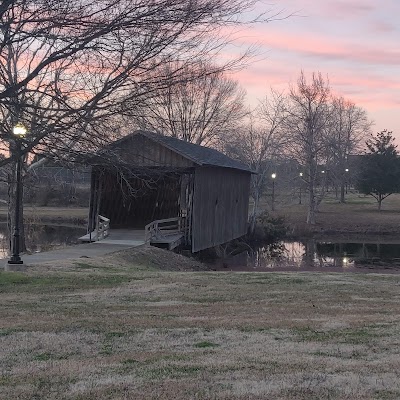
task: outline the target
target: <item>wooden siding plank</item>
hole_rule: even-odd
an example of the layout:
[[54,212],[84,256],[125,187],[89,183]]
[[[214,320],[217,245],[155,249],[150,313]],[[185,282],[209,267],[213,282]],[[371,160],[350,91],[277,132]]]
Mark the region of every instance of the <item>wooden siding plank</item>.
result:
[[247,230],[248,209],[250,182],[250,174],[242,171],[231,169],[215,167],[198,167],[195,172],[195,181],[193,211],[192,251],[195,252],[221,244],[222,244],[246,234]]

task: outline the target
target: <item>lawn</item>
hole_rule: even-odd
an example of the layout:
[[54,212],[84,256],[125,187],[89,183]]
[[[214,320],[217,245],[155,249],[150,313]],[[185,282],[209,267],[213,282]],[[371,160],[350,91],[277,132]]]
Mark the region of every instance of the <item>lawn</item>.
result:
[[[308,231],[325,234],[334,233],[367,234],[400,234],[400,194],[393,194],[383,201],[381,211],[379,211],[375,200],[370,196],[366,196],[355,193],[349,193],[346,197],[346,203],[342,204],[334,197],[333,193],[329,193],[320,205],[318,213],[316,217],[317,223],[314,227],[310,227],[305,224],[307,213],[307,204],[303,201],[300,206],[294,197],[287,198],[282,195],[281,202],[277,201],[275,215],[281,215],[294,231],[301,234]],[[269,210],[268,199],[265,199],[262,204],[265,209]]]
[[170,271],[168,266],[179,268],[189,261],[158,249],[147,250],[147,258],[113,255],[100,260],[88,259],[56,265],[31,267],[25,272],[0,272],[0,399],[97,399],[400,399],[400,275],[291,273],[222,273],[198,271]]
[[[78,225],[84,225],[88,215],[88,208],[82,207],[46,207],[32,206],[24,205],[24,220],[25,224],[40,223],[57,223],[64,224],[66,223]],[[5,205],[0,205],[0,221],[6,221],[8,210]]]

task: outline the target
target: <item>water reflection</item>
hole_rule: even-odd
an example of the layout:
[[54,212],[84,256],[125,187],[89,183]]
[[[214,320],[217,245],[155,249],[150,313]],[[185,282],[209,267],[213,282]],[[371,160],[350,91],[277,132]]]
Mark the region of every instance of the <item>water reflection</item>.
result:
[[246,271],[253,270],[257,271],[274,270],[302,270],[363,271],[400,272],[400,244],[370,243],[349,243],[318,241],[314,239],[304,241],[280,242],[252,250],[215,264],[216,270],[239,270]]
[[[86,229],[81,227],[60,225],[48,225],[32,224],[24,226],[27,251],[31,253],[47,251],[58,247],[62,247],[78,243],[78,238],[86,233]],[[7,258],[9,255],[9,246],[8,229],[6,223],[0,223],[0,258]]]

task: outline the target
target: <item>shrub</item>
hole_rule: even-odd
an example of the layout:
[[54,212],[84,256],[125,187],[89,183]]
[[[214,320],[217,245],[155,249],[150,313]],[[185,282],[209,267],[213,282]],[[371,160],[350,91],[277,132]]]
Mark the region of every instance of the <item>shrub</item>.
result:
[[250,239],[252,242],[256,242],[271,243],[280,240],[286,236],[288,231],[288,228],[284,222],[284,218],[280,216],[276,217],[272,217],[268,212],[269,211],[264,211],[257,217],[256,221],[256,225],[254,233],[250,235]]

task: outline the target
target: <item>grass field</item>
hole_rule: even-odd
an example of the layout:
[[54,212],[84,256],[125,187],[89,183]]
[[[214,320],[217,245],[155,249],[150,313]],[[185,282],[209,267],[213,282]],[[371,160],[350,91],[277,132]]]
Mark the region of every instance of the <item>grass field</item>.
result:
[[[100,259],[86,259],[28,268],[25,272],[0,272],[0,399],[96,400],[115,399],[224,399],[228,400],[285,399],[315,400],[319,399],[400,400],[400,275],[296,273],[240,273],[193,271],[201,268],[198,263],[158,249],[136,250]],[[313,233],[400,234],[400,195],[390,196],[383,204],[381,213],[372,199],[350,194],[346,204],[338,204],[333,197],[328,197],[321,206]],[[26,208],[27,222],[36,220],[78,222],[86,217],[87,209]],[[293,198],[285,202],[278,194],[275,214],[284,215],[294,231],[305,232],[306,205],[297,205]]]
[[[36,223],[67,223],[79,225],[85,224],[88,216],[88,208],[82,207],[42,207],[30,206],[24,205],[24,220],[25,224]],[[8,210],[6,206],[2,204],[0,207],[0,221],[6,221]]]
[[[354,193],[349,193],[346,197],[346,203],[340,204],[331,192],[323,201],[319,207],[319,211],[316,217],[317,223],[314,227],[306,227],[307,205],[303,200],[303,204],[299,205],[297,199],[289,198],[282,196],[277,198],[275,215],[282,215],[295,232],[303,233],[311,230],[314,233],[347,233],[370,234],[400,234],[400,194],[394,194],[385,199],[382,205],[382,210],[379,211],[375,199],[369,196],[365,196]],[[268,199],[264,200],[263,207],[269,209]]]
[[99,399],[400,399],[400,275],[288,273],[230,273],[166,271],[167,266],[180,268],[191,263],[178,256],[155,248],[138,258],[127,253],[98,260],[84,259],[58,266],[31,267],[24,273],[0,271],[0,399]]

